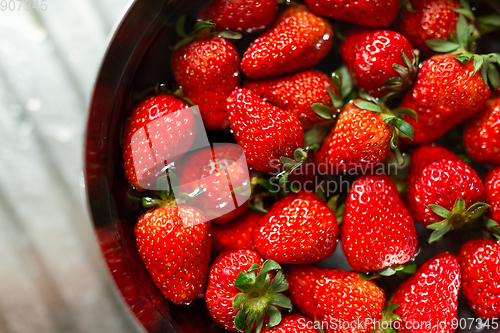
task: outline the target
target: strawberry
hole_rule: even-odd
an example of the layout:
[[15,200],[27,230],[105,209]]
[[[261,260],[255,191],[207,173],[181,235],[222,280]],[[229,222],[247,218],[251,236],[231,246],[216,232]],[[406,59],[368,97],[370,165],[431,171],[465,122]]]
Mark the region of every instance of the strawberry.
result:
[[[231,332],[242,331],[250,332],[256,324],[256,333],[260,332],[264,323],[266,312],[269,318],[269,326],[277,326],[281,320],[281,315],[276,306],[291,308],[290,300],[280,293],[287,289],[287,283],[280,266],[271,260],[265,261],[257,252],[249,250],[239,250],[220,255],[214,262],[210,270],[205,298],[206,305],[210,314],[215,321]],[[278,270],[273,279],[269,272]]]
[[324,19],[316,16],[307,11],[306,7],[301,5],[291,7],[284,12],[273,26],[251,44],[243,56],[240,67],[242,71],[248,78],[256,79],[281,75],[290,73],[312,67],[328,54],[332,46],[333,34],[332,26]]
[[497,240],[489,239],[475,239],[464,244],[460,250],[459,259],[462,277],[462,291],[469,303],[470,307],[478,317],[486,319],[500,318],[500,245]]
[[417,80],[411,90],[407,92],[400,106],[415,110],[418,116],[418,120],[408,117],[403,118],[414,128],[413,143],[422,143],[431,142],[438,138],[454,126],[483,108],[491,93],[489,87],[483,80],[479,72],[474,74],[474,64],[472,60],[463,64],[456,60],[453,55],[446,54],[433,56],[424,62],[419,71]]
[[153,189],[157,176],[164,167],[164,161],[170,162],[173,157],[186,153],[193,143],[197,132],[195,117],[191,112],[176,112],[190,107],[181,99],[168,95],[160,95],[145,99],[135,107],[126,123],[123,147],[123,154],[125,174],[131,185],[140,190],[145,188]]
[[468,155],[475,161],[483,163],[500,164],[500,97],[488,100],[484,109],[466,121],[466,124],[464,132],[463,143]]
[[264,257],[272,259],[281,264],[293,264],[317,262],[330,256],[336,248],[338,233],[337,221],[335,216],[317,195],[304,191],[287,196],[275,203],[269,212],[259,222],[253,229],[252,237],[256,248]]
[[214,22],[218,29],[236,31],[243,33],[253,33],[264,29],[270,25],[274,20],[278,12],[278,0],[212,0],[203,6],[198,13],[198,19],[205,21],[210,20]]
[[418,148],[412,153],[411,157],[411,161],[409,175],[409,184],[414,183],[415,179],[420,176],[425,167],[435,162],[443,160],[452,160],[457,161],[461,159],[455,155],[455,154],[447,149],[442,147],[435,144],[431,144],[429,145],[425,145]]
[[398,25],[399,31],[411,42],[413,46],[420,50],[424,56],[428,57],[434,53],[427,45],[426,41],[435,39],[440,40],[450,40],[450,37],[456,35],[456,31],[459,14],[454,10],[462,7],[458,0],[410,0],[411,6],[411,11],[407,8],[403,9],[403,18]]
[[496,222],[500,224],[500,167],[497,167],[489,172],[485,177],[484,182],[485,189],[486,201],[490,206],[491,218]]
[[252,231],[264,214],[251,210],[248,211],[224,225],[212,225],[212,248],[216,253],[220,253],[228,251],[233,251],[243,249],[253,249],[255,248],[252,241]]
[[292,304],[305,314],[312,315],[313,319],[317,308],[315,302],[314,295],[316,280],[320,278],[324,275],[324,269],[308,265],[295,265],[286,274],[287,280],[289,284],[289,296],[292,302]]
[[[382,317],[382,311],[385,301],[385,293],[375,283],[362,279],[356,273],[339,270],[323,269],[305,265],[298,265],[292,267],[287,273],[287,279],[289,283],[289,295],[293,305],[306,315],[320,322],[327,322],[324,328],[325,333],[334,333],[347,332],[366,333],[371,331],[376,327],[371,327],[370,323],[377,323]],[[351,329],[339,329],[345,327]]]
[[343,110],[339,117],[335,127],[325,139],[320,149],[315,156],[315,162],[322,174],[335,174],[346,171],[367,168],[379,164],[386,158],[390,148],[391,133],[389,124],[385,123],[380,116],[370,111],[360,108],[355,105],[357,101],[352,101],[345,105]]
[[232,130],[239,145],[244,149],[248,165],[255,170],[266,172],[279,171],[282,166],[280,159],[282,156],[289,157],[293,156],[294,151],[303,145],[304,137],[304,133],[301,125],[298,119],[286,111],[273,106],[263,100],[254,93],[246,89],[236,89],[229,97],[227,103],[227,109]]
[[356,86],[363,89],[369,94],[374,97],[379,97],[387,94],[392,91],[399,92],[404,90],[411,86],[417,74],[418,62],[418,56],[407,39],[402,35],[396,32],[388,30],[378,30],[374,31],[366,30],[348,34],[344,42],[341,43],[340,50],[343,59],[351,75]]
[[283,318],[281,324],[269,330],[266,328],[261,332],[276,333],[319,333],[315,328],[314,330],[315,323],[310,319],[302,315],[298,314],[292,314]]
[[244,88],[252,91],[264,99],[280,108],[289,112],[296,116],[302,124],[305,130],[317,123],[326,121],[314,112],[310,107],[315,103],[319,103],[334,108],[331,99],[326,89],[327,87],[334,91],[334,86],[328,76],[316,70],[310,70],[283,77],[260,80],[261,81],[250,81],[245,83]]
[[345,206],[343,219],[341,225],[341,242],[344,253],[350,265],[355,271],[364,272],[372,272],[382,270],[384,275],[392,274],[404,264],[414,257],[417,250],[418,241],[415,227],[408,211],[400,197],[397,188],[389,177],[384,175],[371,176],[367,175],[358,178],[350,189]]
[[311,12],[317,15],[331,17],[335,19],[354,23],[361,26],[377,28],[385,27],[391,24],[397,17],[400,7],[399,1],[385,0],[356,0],[352,1],[338,0],[304,0]]
[[179,48],[172,54],[171,65],[176,83],[182,89],[185,96],[198,106],[206,127],[213,130],[227,128],[229,124],[226,109],[226,99],[233,90],[238,87],[240,82],[239,69],[240,58],[237,50],[233,43],[223,37],[207,34],[207,28],[194,36],[193,40]]
[[[412,168],[409,177],[408,192],[406,198],[407,204],[414,221],[420,223],[434,231],[428,242],[433,242],[450,230],[459,228],[464,224],[478,218],[488,208],[487,204],[480,202],[485,198],[484,187],[476,172],[460,159],[438,158],[427,158],[429,164],[425,165],[414,159],[419,168]],[[427,148],[427,152],[438,151],[444,148],[432,149]]]
[[[139,217],[134,230],[139,254],[154,282],[164,295],[175,304],[186,305],[203,293],[208,270],[211,244],[210,223],[199,223],[205,221],[201,213],[192,207],[184,206],[177,207],[172,201],[164,202],[157,208],[152,209]],[[184,218],[189,215],[189,219]]]
[[211,147],[202,148],[192,152],[177,163],[176,168],[180,171],[179,180],[181,185],[179,191],[185,193],[196,194],[195,198],[190,198],[189,204],[204,212],[206,218],[218,223],[226,223],[231,219],[246,211],[248,206],[244,203],[249,197],[250,187],[249,170],[243,158],[242,148],[234,144],[224,144],[218,143]]
[[392,296],[388,303],[391,305],[399,305],[393,313],[399,317],[399,325],[393,324],[402,328],[398,332],[411,333],[420,333],[435,332],[450,333],[455,331],[457,320],[457,303],[460,286],[460,270],[458,261],[456,256],[447,252],[443,252],[435,256],[422,265],[413,276],[404,282]]

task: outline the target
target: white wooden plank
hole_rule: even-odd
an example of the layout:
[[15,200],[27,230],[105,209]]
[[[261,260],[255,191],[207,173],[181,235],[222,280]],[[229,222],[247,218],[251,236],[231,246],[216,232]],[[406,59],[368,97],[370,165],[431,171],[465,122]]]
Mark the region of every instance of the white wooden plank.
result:
[[[89,0],[49,0],[47,11],[42,13],[24,12],[0,12],[0,127],[0,257],[2,261],[0,268],[0,332],[130,332],[133,327],[121,313],[122,309],[111,296],[108,281],[104,279],[96,244],[90,245],[89,241],[93,240],[92,229],[85,209],[80,186],[83,131],[86,115],[86,98],[90,93],[111,24],[113,12],[96,15],[97,7]],[[116,10],[116,18],[122,10]]]

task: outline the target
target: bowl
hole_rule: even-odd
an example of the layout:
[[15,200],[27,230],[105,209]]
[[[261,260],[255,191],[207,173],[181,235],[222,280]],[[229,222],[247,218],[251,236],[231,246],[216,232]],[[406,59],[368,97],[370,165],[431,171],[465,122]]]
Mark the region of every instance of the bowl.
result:
[[[166,300],[160,291],[154,284],[140,258],[136,248],[133,229],[137,218],[144,210],[137,199],[145,194],[133,190],[124,177],[121,146],[125,122],[135,104],[152,93],[157,83],[164,83],[168,87],[174,82],[170,65],[171,46],[178,42],[174,27],[181,13],[193,14],[206,1],[156,0],[137,0],[131,5],[112,37],[97,78],[90,106],[85,143],[85,167],[86,191],[97,240],[101,248],[103,257],[124,301],[147,332],[205,333],[226,332],[212,320],[202,299],[198,299],[188,306],[176,306]],[[416,262],[420,265],[435,254],[448,249],[457,254],[460,244],[454,237],[462,237],[459,233],[433,245],[427,245],[428,231],[418,225],[421,248]],[[316,265],[324,267],[349,269],[339,245],[333,256]],[[334,49],[316,68],[328,72],[335,70],[342,61]],[[389,296],[403,280],[399,277],[383,278],[379,284]],[[209,140],[213,142],[235,142],[230,131],[207,132]],[[498,49],[498,34],[486,37],[480,46],[484,52]],[[461,295],[459,299],[459,318],[476,318],[468,307],[466,299]],[[256,34],[237,43],[241,54]],[[491,330],[471,329],[465,328],[456,332],[495,332]],[[446,142],[447,147],[453,148],[456,142]]]

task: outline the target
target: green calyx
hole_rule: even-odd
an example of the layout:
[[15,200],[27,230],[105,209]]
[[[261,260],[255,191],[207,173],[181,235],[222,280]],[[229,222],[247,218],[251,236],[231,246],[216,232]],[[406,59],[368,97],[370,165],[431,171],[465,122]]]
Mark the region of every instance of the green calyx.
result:
[[323,104],[317,103],[312,104],[311,107],[316,114],[325,119],[330,120],[335,118],[344,104],[356,97],[354,90],[353,92],[354,85],[351,77],[346,67],[342,66],[331,74],[331,80],[334,90],[333,90],[328,87],[326,89],[329,95],[335,110],[328,106]]
[[309,154],[310,150],[317,150],[320,148],[319,144],[315,144],[311,146],[304,148],[299,148],[294,151],[293,159],[286,157],[281,157],[280,159],[285,169],[270,180],[273,181],[278,180],[280,186],[287,192],[290,190],[295,193],[300,190],[291,185],[290,184],[290,189],[286,188],[289,184],[288,179],[289,175],[299,168],[307,161]]
[[[449,41],[441,40],[430,40],[426,41],[427,45],[433,50],[439,53],[443,53],[458,54],[454,59],[463,64],[472,60],[474,63],[474,69],[470,76],[475,75],[479,70],[485,84],[491,83],[492,87],[497,90],[500,86],[500,75],[496,65],[500,63],[500,54],[483,54],[485,55],[474,54],[475,48],[475,43],[481,35],[500,29],[500,15],[496,14],[475,18],[467,1],[461,1],[462,7],[454,10],[460,14],[457,24],[456,36],[452,36]],[[467,20],[471,21],[470,25]]]
[[341,224],[343,218],[343,214],[345,209],[345,202],[339,205],[339,195],[336,195],[331,198],[327,201],[324,195],[324,194],[321,196],[326,203],[327,203],[327,207],[334,213],[338,224]]
[[500,225],[495,221],[491,219],[488,219],[486,222],[486,226],[488,230],[491,234],[494,237],[498,240],[500,240]]
[[401,51],[402,56],[405,66],[397,64],[393,64],[393,69],[397,72],[399,76],[394,77],[387,80],[385,82],[386,85],[381,88],[386,89],[392,91],[385,96],[386,99],[392,97],[400,92],[404,91],[412,85],[416,76],[418,71],[419,61],[419,56],[420,52],[416,49],[412,51],[412,60],[409,59],[408,55],[403,51]]
[[167,174],[159,177],[156,183],[156,192],[160,198],[142,197],[142,204],[144,208],[163,207],[174,206],[179,204],[183,204],[201,195],[206,192],[205,188],[200,189],[196,189],[191,193],[177,193],[177,197],[174,193],[174,188],[180,189],[180,183],[178,178],[170,169]]
[[407,277],[405,276],[415,274],[417,267],[415,263],[408,264],[403,265],[394,265],[372,273],[359,273],[359,277],[366,280],[372,280],[378,278],[382,276],[386,277],[389,276],[397,275],[401,277]]
[[465,52],[453,58],[463,64],[467,63],[467,62],[472,60],[474,64],[474,69],[470,76],[474,76],[479,70],[484,83],[486,84],[490,83],[494,89],[498,89],[500,86],[500,74],[496,65],[500,65],[500,54],[494,54],[496,53],[480,55],[467,52]]
[[427,228],[433,230],[432,234],[429,238],[429,244],[439,239],[450,230],[457,229],[463,226],[464,224],[469,223],[479,218],[489,208],[488,204],[481,202],[475,203],[466,209],[466,205],[465,200],[461,198],[457,198],[452,212],[438,205],[430,204],[429,207],[437,215],[445,219],[441,221],[427,226]]
[[219,36],[224,38],[233,40],[237,40],[242,38],[242,34],[237,32],[229,31],[215,31],[216,24],[210,20],[204,21],[197,21],[191,33],[191,34],[186,33],[184,28],[186,21],[186,15],[182,15],[176,23],[175,29],[178,36],[182,38],[172,49],[175,50],[179,49],[182,46],[194,40],[196,40],[210,37],[211,36]]
[[381,321],[378,328],[374,327],[375,330],[371,332],[374,333],[397,333],[397,331],[392,327],[396,326],[391,324],[396,321],[401,321],[400,317],[394,313],[395,310],[400,307],[399,305],[395,304],[391,304],[390,301],[387,304],[385,309],[383,310],[382,315]]
[[401,136],[406,137],[412,140],[414,134],[412,126],[401,118],[404,115],[409,115],[417,119],[419,118],[414,110],[407,108],[402,108],[390,109],[386,107],[383,100],[376,99],[370,96],[363,91],[360,91],[360,97],[365,100],[355,102],[354,105],[361,109],[370,111],[378,114],[382,117],[383,121],[389,125],[391,133],[390,146],[394,150],[398,164],[403,165],[405,161],[398,146],[399,144],[399,139]]
[[180,88],[174,91],[170,89],[163,83],[159,83],[154,86],[153,91],[153,92],[155,96],[164,95],[168,95],[173,96],[182,100],[191,106],[195,106],[196,104],[192,102],[193,101],[185,96],[182,88]]
[[[276,326],[280,323],[282,318],[280,310],[276,307],[291,309],[292,305],[290,299],[282,294],[288,287],[287,282],[279,264],[272,260],[266,260],[262,267],[257,264],[253,264],[247,272],[239,274],[235,282],[235,287],[239,289],[242,293],[237,294],[233,300],[233,308],[240,309],[235,318],[235,326],[238,331],[248,333],[253,332],[254,326],[256,327],[255,332],[260,333],[263,327],[266,314],[269,319],[267,326],[268,329]],[[271,282],[270,271],[278,271]],[[255,271],[261,269],[257,275]]]
[[[474,52],[475,42],[482,36],[486,34],[500,30],[500,12],[479,17],[476,18],[468,1],[466,0],[460,0],[461,8],[455,8],[454,11],[460,15],[457,23],[456,34],[450,37],[450,41],[440,40],[429,40],[425,43],[433,50],[440,53],[462,53],[468,51]],[[498,4],[489,4],[493,6],[498,6]]]
[[265,202],[266,198],[270,198],[276,200],[278,199],[278,195],[277,191],[273,190],[270,180],[263,173],[259,172],[253,172],[250,180],[251,192],[250,198],[247,202],[249,208],[260,213],[266,214],[268,211],[265,207]]
[[143,207],[147,208],[160,207],[164,207],[173,205],[177,201],[174,194],[173,187],[175,186],[179,187],[179,181],[176,175],[172,171],[168,171],[167,175],[163,175],[158,178],[156,184],[156,192],[160,198],[156,198],[146,197],[142,198],[142,203]]
[[469,4],[464,1],[462,4],[462,8],[455,9],[455,12],[459,13],[459,18],[457,22],[457,26],[455,35],[449,37],[449,41],[444,40],[432,39],[426,41],[427,46],[438,53],[451,53],[458,54],[469,51],[474,51],[476,39],[479,39],[480,35],[474,24],[475,18],[470,8]]

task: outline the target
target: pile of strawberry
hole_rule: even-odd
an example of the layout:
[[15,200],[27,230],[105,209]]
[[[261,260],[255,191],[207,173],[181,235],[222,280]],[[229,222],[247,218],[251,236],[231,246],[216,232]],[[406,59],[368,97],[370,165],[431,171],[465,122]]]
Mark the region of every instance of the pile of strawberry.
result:
[[[194,31],[177,45],[170,62],[178,92],[161,91],[136,106],[126,124],[123,149],[125,174],[131,185],[139,191],[138,171],[147,174],[149,184],[166,168],[149,166],[152,135],[165,147],[156,153],[161,161],[189,152],[198,130],[193,118],[179,119],[176,112],[197,104],[206,129],[232,132],[236,143],[243,148],[251,174],[251,198],[247,204],[210,222],[202,223],[205,212],[186,203],[179,206],[169,191],[158,191],[143,201],[149,210],[138,218],[135,228],[137,249],[152,279],[168,300],[183,306],[202,296],[213,320],[230,331],[255,332],[394,332],[375,323],[385,323],[401,332],[454,332],[457,328],[457,301],[460,290],[477,316],[484,319],[500,318],[500,225],[500,166],[500,121],[500,54],[473,54],[482,36],[500,27],[500,14],[477,17],[467,1],[447,0],[329,0],[304,0],[305,4],[278,4],[278,0],[212,0],[200,9]],[[445,233],[463,244],[459,253],[442,252],[415,268],[419,245],[416,222],[428,228],[429,242],[440,242]],[[204,176],[215,174],[235,162],[208,149],[204,159],[193,159],[169,184],[184,180],[194,172]],[[341,175],[356,176],[347,193],[324,193],[310,181],[335,182]],[[339,241],[352,271],[323,268],[313,265],[333,255]],[[221,208],[234,199],[221,191],[219,181],[205,182],[202,191]],[[331,76],[312,68],[338,52],[343,61]],[[407,277],[392,295],[387,295],[377,282],[393,274]],[[252,40],[243,54],[238,50],[240,37]],[[148,132],[149,125],[165,121],[162,132]],[[466,227],[469,240],[462,240],[454,230]],[[397,174],[387,171],[390,164],[399,163]],[[213,163],[225,158],[225,164]]]

